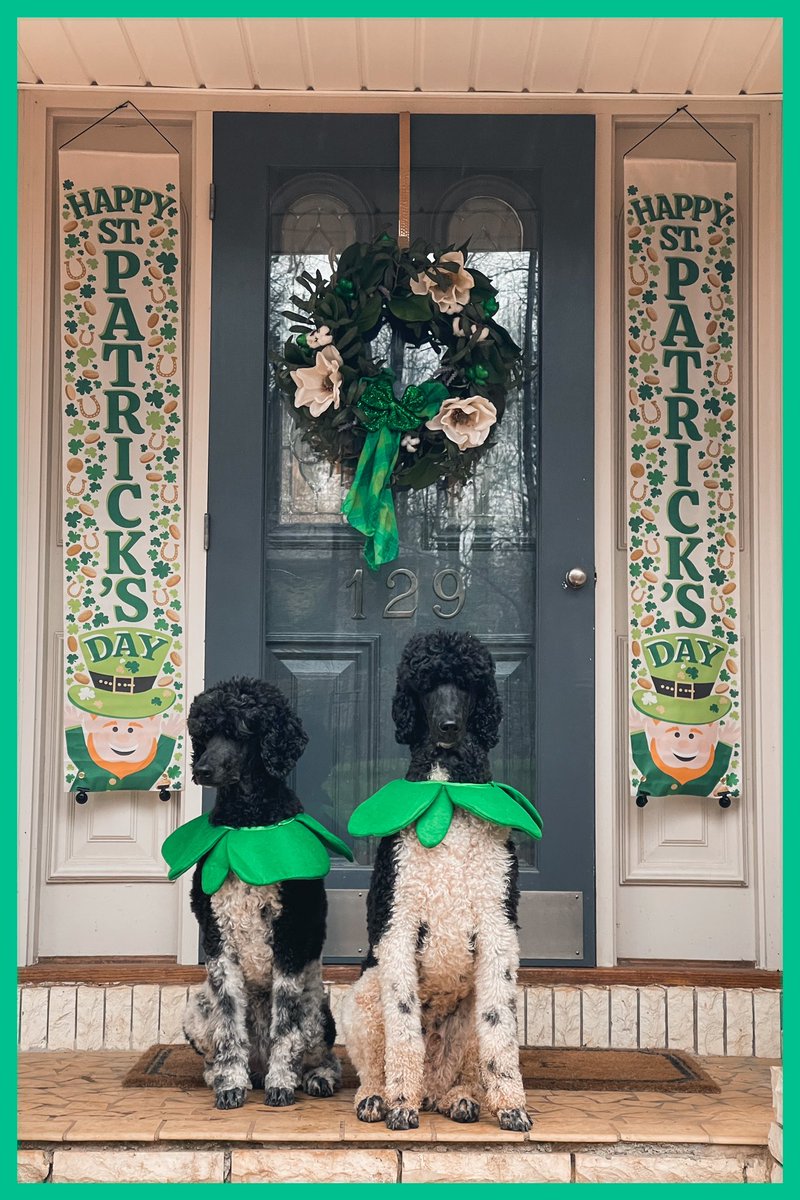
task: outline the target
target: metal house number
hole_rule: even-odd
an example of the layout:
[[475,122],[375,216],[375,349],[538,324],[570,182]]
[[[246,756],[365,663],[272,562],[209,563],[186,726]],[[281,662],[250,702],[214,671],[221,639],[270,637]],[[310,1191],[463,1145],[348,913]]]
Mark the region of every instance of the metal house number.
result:
[[[398,586],[402,589],[388,600],[382,614],[385,619],[402,619],[414,617],[417,611],[419,582],[417,575],[407,568],[397,568],[386,577],[386,587],[393,592]],[[447,568],[436,572],[432,581],[432,589],[438,600],[456,606],[449,612],[439,603],[432,603],[432,612],[441,619],[451,619],[459,615],[464,606],[466,593],[464,579],[457,570]],[[366,620],[364,612],[364,568],[357,568],[345,587],[353,590],[353,603],[352,620]]]

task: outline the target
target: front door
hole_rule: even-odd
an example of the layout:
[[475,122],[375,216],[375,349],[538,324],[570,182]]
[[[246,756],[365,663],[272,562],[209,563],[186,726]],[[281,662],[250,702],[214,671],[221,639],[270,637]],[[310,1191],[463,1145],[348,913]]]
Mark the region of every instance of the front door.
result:
[[[505,716],[493,761],[494,775],[530,795],[544,817],[544,839],[535,845],[520,836],[522,959],[530,963],[594,963],[593,610],[593,119],[588,117],[416,116],[411,119],[411,234],[444,245],[469,243],[469,260],[499,286],[499,319],[525,352],[524,380],[509,405],[496,443],[459,495],[442,486],[396,495],[401,555],[373,575],[360,557],[361,540],[339,514],[350,480],[315,457],[295,431],[272,377],[270,357],[285,341],[295,280],[302,270],[330,274],[330,260],[350,243],[398,229],[398,117],[394,115],[216,115],[214,130],[215,220],[213,246],[212,353],[206,678],[210,683],[235,673],[259,674],[283,687],[297,707],[311,739],[292,781],[305,807],[343,837],[353,807],[382,784],[405,773],[408,751],[396,744],[390,714],[397,660],[412,632],[440,628],[471,630],[487,644],[495,657]],[[330,914],[326,959],[358,960],[364,949],[364,901],[376,846],[358,842],[356,864],[336,863],[328,879]],[[429,378],[436,368],[435,354],[388,344],[372,351],[386,354],[403,385]],[[584,588],[564,587],[566,573],[577,566],[587,574]]]

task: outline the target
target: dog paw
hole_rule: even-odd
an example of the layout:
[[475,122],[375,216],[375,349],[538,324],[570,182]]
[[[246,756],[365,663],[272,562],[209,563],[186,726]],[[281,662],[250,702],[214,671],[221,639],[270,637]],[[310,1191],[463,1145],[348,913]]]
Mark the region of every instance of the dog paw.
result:
[[222,1110],[239,1108],[244,1105],[246,1097],[246,1089],[237,1087],[232,1088],[222,1089],[215,1092],[215,1107]]
[[476,1101],[468,1097],[462,1097],[450,1105],[445,1114],[452,1120],[461,1123],[469,1123],[478,1122],[480,1115],[480,1106]]
[[415,1129],[419,1128],[419,1114],[417,1109],[406,1107],[395,1107],[388,1111],[386,1117],[386,1125],[388,1129],[396,1131]]
[[524,1108],[512,1108],[511,1109],[499,1110],[497,1114],[500,1127],[505,1130],[517,1132],[528,1132],[532,1127],[532,1120]]
[[266,1106],[273,1107],[284,1107],[293,1105],[295,1102],[295,1094],[293,1089],[281,1087],[270,1087],[266,1089],[264,1102]]
[[375,1094],[364,1098],[356,1105],[356,1115],[359,1120],[369,1123],[377,1122],[384,1119],[386,1112],[384,1101],[380,1095]]
[[437,1105],[435,1099],[429,1096],[424,1096],[421,1102],[421,1111],[429,1112],[433,1112],[437,1110]]
[[303,1079],[302,1086],[304,1092],[310,1096],[322,1098],[331,1097],[334,1093],[334,1085],[332,1081],[324,1075],[318,1074],[310,1074]]

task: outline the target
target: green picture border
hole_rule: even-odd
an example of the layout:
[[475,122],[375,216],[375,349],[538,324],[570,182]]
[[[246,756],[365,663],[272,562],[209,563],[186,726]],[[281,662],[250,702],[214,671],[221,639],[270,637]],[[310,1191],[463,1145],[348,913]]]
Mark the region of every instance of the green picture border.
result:
[[[391,0],[377,9],[380,17],[424,18],[548,17],[601,18],[633,18],[646,15],[630,6],[606,6],[599,12],[591,5],[545,3],[536,7],[505,2],[492,7],[464,0],[455,8],[441,3],[413,4]],[[64,17],[65,8],[51,4],[24,6],[13,15],[2,15],[3,38],[2,105],[3,167],[7,177],[6,204],[10,212],[6,228],[16,227],[16,161],[17,121],[16,86],[16,21],[18,17]],[[3,1090],[4,1115],[0,1161],[0,1180],[16,1187],[16,1018],[15,966],[10,953],[2,968],[7,976],[0,991],[2,1027],[9,1034],[10,1081]],[[730,0],[723,13],[713,4],[675,13],[672,17],[784,17],[784,61],[796,63],[798,18],[793,9],[767,9]],[[791,597],[800,583],[800,564],[796,553],[799,491],[797,466],[786,461],[784,473],[785,524],[790,533],[784,544],[784,593]],[[237,17],[375,17],[375,6],[346,4],[332,13],[330,6],[283,3],[240,4],[235,11]],[[25,603],[25,583],[20,581],[15,595],[6,572],[6,585],[0,592],[3,626],[7,631],[7,665],[14,666],[14,679],[19,678],[16,645],[16,610]],[[785,1032],[785,1054],[789,1084],[786,1095],[787,1127],[794,1127],[797,1036],[790,1021]],[[16,469],[7,471],[5,485],[6,501],[2,519],[9,558],[16,549]],[[218,17],[231,15],[217,5],[196,3],[169,7],[169,17]],[[16,392],[7,386],[0,392],[3,426],[16,446]],[[785,144],[791,148],[800,134],[796,112],[795,86],[789,87],[785,105]],[[7,781],[13,781],[12,793],[16,797],[16,738],[12,739],[12,722],[6,721],[3,731]],[[791,922],[786,930],[786,992],[793,1000],[797,953]],[[784,403],[784,445],[791,453],[798,422],[791,388]],[[785,196],[790,204],[799,193],[797,155],[789,154],[785,167]],[[8,919],[16,907],[16,877],[11,870],[2,873]],[[79,17],[115,17],[120,14],[107,6],[85,3],[80,6]],[[306,1189],[318,1190],[320,1185],[271,1185],[269,1194],[295,1197]],[[797,805],[789,804],[786,811],[787,845],[793,845],[798,826]],[[473,1193],[485,1196],[515,1185],[460,1185],[459,1194]],[[143,17],[163,15],[157,5],[138,3],[134,12],[126,5],[121,15]],[[628,1197],[662,1186],[645,1184],[604,1185]],[[16,341],[8,319],[3,332],[8,342],[9,361],[15,361]],[[117,1185],[74,1185],[59,1185],[68,1190],[88,1188],[93,1196]],[[785,646],[791,646],[789,635],[795,606],[785,605]],[[736,1185],[694,1185],[716,1196]],[[796,895],[795,878],[789,875],[785,896],[790,905]],[[192,1185],[131,1185],[127,1189],[180,1188]],[[787,700],[794,692],[787,660],[785,670]],[[383,1194],[385,1185],[366,1185],[360,1187],[359,1196],[369,1189]],[[784,768],[788,779],[791,766],[788,752],[784,750]],[[344,1192],[347,1185],[324,1185],[328,1191]],[[786,1178],[800,1178],[790,1161]],[[536,1185],[536,1193],[555,1189],[557,1185]],[[204,1185],[204,1194],[218,1186],[224,1185]],[[417,1185],[417,1192],[434,1185]]]

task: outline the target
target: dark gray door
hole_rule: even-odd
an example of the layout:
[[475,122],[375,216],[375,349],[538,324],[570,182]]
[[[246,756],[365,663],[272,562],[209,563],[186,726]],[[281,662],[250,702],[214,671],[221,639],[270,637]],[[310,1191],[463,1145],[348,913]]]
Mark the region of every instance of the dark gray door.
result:
[[[476,478],[457,497],[443,488],[397,496],[401,557],[372,575],[359,557],[361,541],[339,515],[348,480],[314,457],[296,434],[272,381],[268,358],[286,337],[286,310],[301,269],[330,271],[329,257],[352,241],[396,231],[398,124],[397,116],[219,114],[215,117],[211,431],[210,436],[207,680],[238,673],[261,674],[282,686],[296,703],[311,739],[293,782],[306,807],[343,837],[354,805],[388,780],[404,773],[407,751],[395,744],[390,714],[396,662],[411,632],[442,627],[472,630],[495,654],[505,711],[501,743],[493,754],[494,775],[528,793],[544,815],[545,837],[536,847],[520,838],[522,954],[526,961],[594,963],[593,612],[593,118],[579,117],[413,116],[411,132],[412,233],[443,244],[470,242],[471,260],[500,286],[500,320],[525,350],[526,378],[508,406],[497,445],[483,460]],[[360,957],[364,899],[375,848],[358,843],[356,866],[335,865],[329,880],[331,916],[327,956],[338,961]],[[407,350],[401,361],[392,362],[404,385],[430,376],[437,362],[431,352]],[[590,579],[582,590],[564,589],[565,572],[579,565]]]

